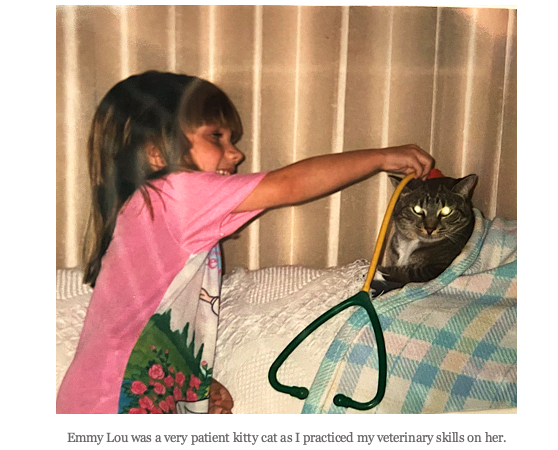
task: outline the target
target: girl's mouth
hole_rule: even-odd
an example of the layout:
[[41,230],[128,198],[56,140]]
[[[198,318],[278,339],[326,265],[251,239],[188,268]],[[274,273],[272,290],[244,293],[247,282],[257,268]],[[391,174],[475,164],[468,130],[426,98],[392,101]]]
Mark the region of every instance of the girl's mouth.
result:
[[227,170],[219,169],[218,170],[214,171],[218,174],[227,176],[232,174],[233,173]]

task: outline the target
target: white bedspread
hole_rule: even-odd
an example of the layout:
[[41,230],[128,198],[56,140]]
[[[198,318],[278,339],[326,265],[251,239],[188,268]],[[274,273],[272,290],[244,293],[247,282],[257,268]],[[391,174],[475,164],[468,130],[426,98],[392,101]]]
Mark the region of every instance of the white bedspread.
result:
[[86,312],[92,292],[90,287],[82,284],[83,272],[79,269],[61,269],[56,271],[56,358],[56,388],[57,392],[65,373],[73,358],[78,342]]
[[[316,270],[295,266],[276,267],[252,271],[238,268],[225,278],[223,284],[219,330],[214,373],[216,378],[229,389],[235,401],[234,413],[301,413],[304,401],[276,392],[268,382],[268,369],[279,354],[295,336],[316,318],[335,305],[361,290],[368,267],[368,261],[357,261],[346,266],[322,270]],[[57,390],[74,355],[92,290],[81,284],[82,272],[78,269],[57,269],[57,341],[56,386]],[[278,372],[278,379],[282,384],[310,387],[327,350],[340,328],[354,312],[356,308],[349,308],[330,320],[311,335],[294,351]]]
[[[272,389],[267,379],[268,368],[286,345],[305,327],[313,320],[336,304],[357,292],[362,286],[367,269],[367,262],[358,261],[347,266],[324,270],[315,270],[294,266],[276,267],[254,271],[237,268],[223,282],[219,330],[214,376],[229,389],[235,400],[234,413],[300,413],[304,401],[279,393]],[[57,269],[57,346],[56,385],[57,390],[74,355],[92,290],[81,284],[82,272],[78,269]],[[278,378],[283,383],[309,387],[330,344],[338,330],[355,310],[349,308],[316,331],[294,352],[279,371]]]
[[[324,270],[316,270],[295,266],[276,267],[254,271],[237,269],[224,281],[223,288],[215,373],[215,377],[229,389],[235,401],[234,413],[301,413],[304,401],[276,391],[268,383],[268,372],[271,365],[280,353],[298,333],[324,312],[359,291],[362,287],[368,267],[365,261],[358,261],[343,267]],[[278,379],[282,384],[310,387],[325,354],[336,334],[356,308],[349,308],[316,330],[295,350],[278,371]]]

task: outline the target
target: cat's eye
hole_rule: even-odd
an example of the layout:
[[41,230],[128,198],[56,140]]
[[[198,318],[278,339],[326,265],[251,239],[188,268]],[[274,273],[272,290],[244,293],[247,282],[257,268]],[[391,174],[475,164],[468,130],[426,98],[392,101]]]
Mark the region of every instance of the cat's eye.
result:
[[417,214],[421,214],[423,213],[423,209],[418,205],[416,205],[413,207],[413,211]]
[[451,207],[445,206],[440,210],[440,215],[444,216],[448,216],[452,211]]

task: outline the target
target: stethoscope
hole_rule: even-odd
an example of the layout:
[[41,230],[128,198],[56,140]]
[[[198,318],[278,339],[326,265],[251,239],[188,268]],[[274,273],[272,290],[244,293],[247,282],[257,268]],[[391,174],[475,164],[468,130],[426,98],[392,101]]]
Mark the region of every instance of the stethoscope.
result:
[[385,394],[387,374],[386,351],[382,328],[377,314],[370,299],[369,292],[371,283],[374,276],[391,216],[396,202],[405,185],[416,175],[409,173],[399,184],[392,195],[387,207],[380,230],[372,259],[365,282],[361,290],[356,294],[340,303],[321,315],[300,332],[285,348],[278,356],[269,369],[268,378],[271,385],[275,390],[290,395],[299,399],[306,399],[310,393],[306,387],[288,386],[280,383],[277,379],[277,371],[298,345],[306,339],[309,335],[326,322],[349,307],[356,306],[364,308],[368,314],[375,336],[378,352],[378,361],[379,365],[377,391],[375,396],[369,402],[358,402],[342,394],[335,395],[333,401],[336,406],[351,408],[359,410],[368,410],[378,405],[382,400]]

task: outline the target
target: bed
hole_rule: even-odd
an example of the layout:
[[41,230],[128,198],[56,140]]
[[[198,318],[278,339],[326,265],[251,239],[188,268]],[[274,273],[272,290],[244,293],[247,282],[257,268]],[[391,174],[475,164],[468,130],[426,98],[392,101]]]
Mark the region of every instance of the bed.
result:
[[[319,270],[298,266],[285,266],[251,270],[237,268],[224,278],[214,376],[229,389],[235,400],[234,413],[288,413],[295,414],[336,413],[517,413],[517,223],[499,218],[487,220],[475,209],[475,226],[473,234],[463,251],[446,271],[429,283],[414,283],[375,297],[374,304],[384,331],[387,352],[388,374],[386,393],[380,405],[366,412],[335,406],[332,401],[336,393],[342,393],[360,401],[370,400],[375,394],[378,367],[374,336],[366,314],[362,309],[350,308],[328,321],[297,348],[277,372],[280,383],[310,388],[309,398],[302,400],[274,391],[267,379],[269,367],[289,342],[316,317],[361,290],[368,267],[368,261],[358,260],[346,265]],[[81,283],[82,271],[78,268],[57,269],[57,389],[73,356],[92,290]]]

